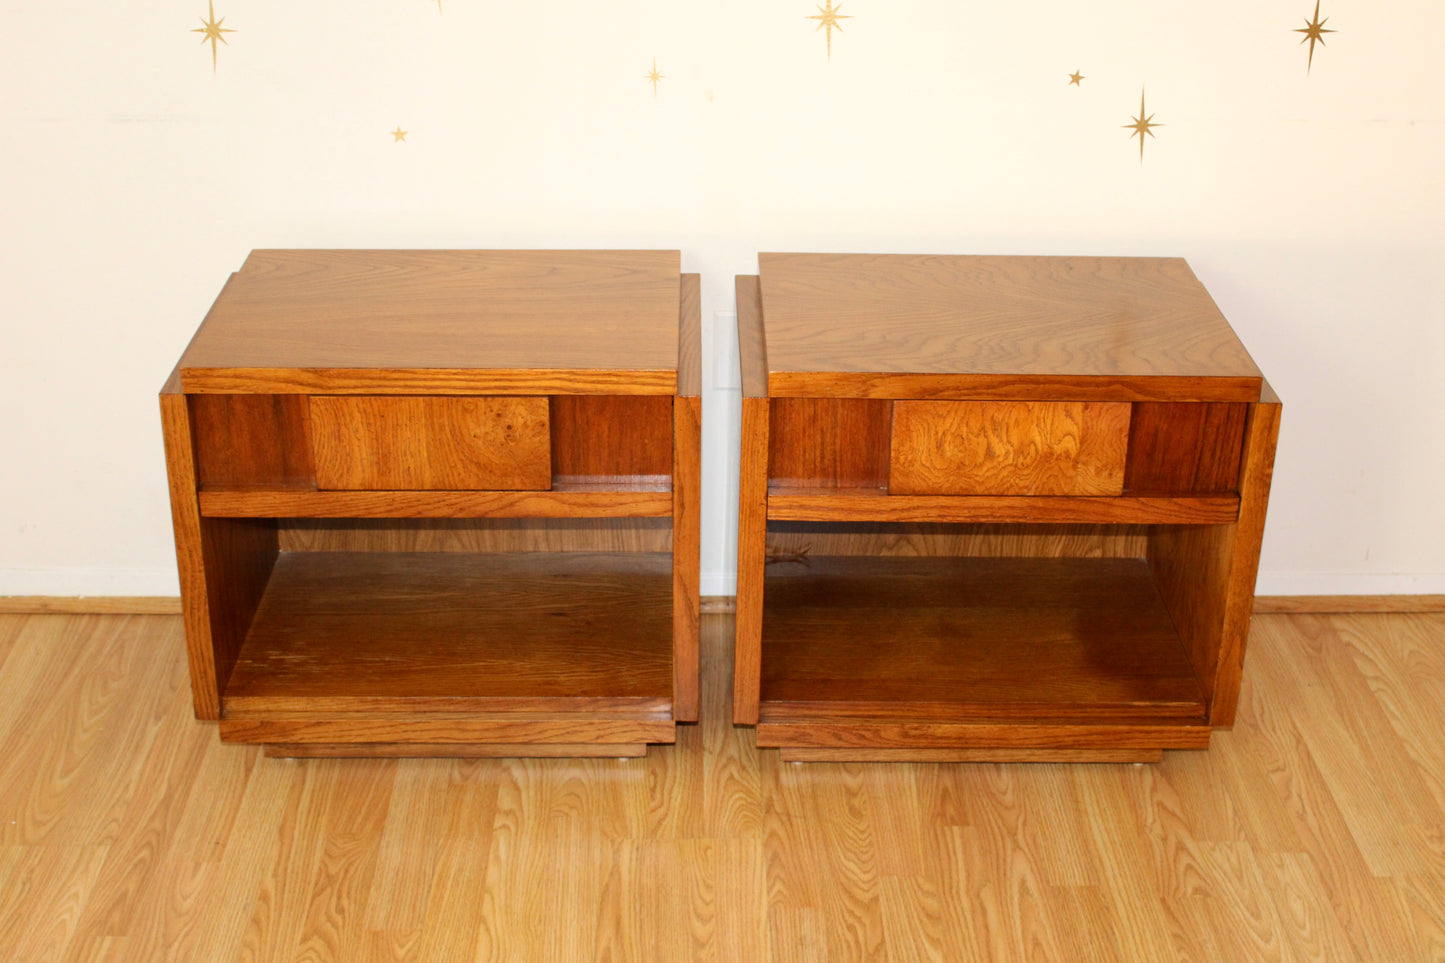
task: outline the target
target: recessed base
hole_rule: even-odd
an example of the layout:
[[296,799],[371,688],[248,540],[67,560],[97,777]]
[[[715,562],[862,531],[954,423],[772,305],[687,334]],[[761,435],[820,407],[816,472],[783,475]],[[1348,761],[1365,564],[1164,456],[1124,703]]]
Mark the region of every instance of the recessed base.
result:
[[1162,761],[1163,750],[1143,750],[967,749],[876,749],[860,748],[840,749],[795,747],[779,749],[782,762],[895,762],[932,763],[1157,763]]
[[623,745],[551,744],[498,744],[494,745],[412,744],[343,743],[339,744],[266,744],[265,752],[266,757],[295,758],[581,758],[591,757],[614,758],[640,758],[646,755],[648,746],[644,744]]

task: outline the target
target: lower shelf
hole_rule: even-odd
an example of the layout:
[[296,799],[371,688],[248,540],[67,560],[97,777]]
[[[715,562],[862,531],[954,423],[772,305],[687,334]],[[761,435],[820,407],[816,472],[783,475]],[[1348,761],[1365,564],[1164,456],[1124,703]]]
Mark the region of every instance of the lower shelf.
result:
[[1208,743],[1205,697],[1144,560],[1128,558],[963,558],[823,557],[768,566],[764,597],[759,745],[1055,748],[1200,746]]
[[672,634],[671,559],[667,553],[545,553],[494,555],[465,553],[283,552],[278,558],[223,695],[221,734],[231,740],[280,744],[426,742],[630,743],[671,740]]

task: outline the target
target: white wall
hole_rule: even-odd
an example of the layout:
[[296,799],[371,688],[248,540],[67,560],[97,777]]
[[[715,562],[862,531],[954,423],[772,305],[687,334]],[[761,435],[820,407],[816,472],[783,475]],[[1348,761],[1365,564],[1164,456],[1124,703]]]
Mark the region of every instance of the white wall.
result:
[[[978,3],[955,0],[844,0],[829,62],[811,0],[637,0],[624,4],[425,0],[215,0],[229,33],[215,70],[195,28],[208,11],[200,0],[126,4],[60,0],[7,7],[0,56],[0,594],[167,594],[177,591],[155,393],[225,278],[254,246],[676,247],[703,278],[705,345],[726,350],[733,274],[755,272],[757,250],[1185,255],[1286,402],[1260,585],[1262,593],[1445,592],[1445,283],[1445,135],[1436,68],[1445,7],[1431,0],[1323,0],[1330,33],[1309,74],[1298,28],[1313,11],[1309,0],[1225,0],[1205,7],[1126,0]],[[719,387],[707,362],[703,592],[730,592],[737,439],[736,392]],[[1144,85],[1157,128],[1141,163],[1128,129]],[[664,76],[655,97],[644,77],[654,58]]]

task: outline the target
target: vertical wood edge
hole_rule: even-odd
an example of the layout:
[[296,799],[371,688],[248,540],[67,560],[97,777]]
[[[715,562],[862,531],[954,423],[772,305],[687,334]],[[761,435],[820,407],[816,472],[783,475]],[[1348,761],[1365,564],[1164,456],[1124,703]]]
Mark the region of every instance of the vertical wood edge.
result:
[[745,398],[765,398],[768,394],[768,371],[764,322],[762,312],[760,285],[758,276],[738,275],[735,280],[735,291],[737,303],[737,317],[742,390]]
[[740,466],[737,593],[735,625],[733,696],[734,724],[752,725],[758,722],[761,670],[761,641],[766,548],[769,406],[767,397],[745,395],[742,402],[742,436]]
[[700,578],[701,396],[678,396],[674,401],[672,570],[673,574],[673,716],[677,722],[696,722],[699,716]]
[[683,274],[680,281],[677,395],[685,397],[701,396],[703,383],[702,372],[700,274]]
[[1233,549],[1221,642],[1215,674],[1216,683],[1210,705],[1210,724],[1216,726],[1232,726],[1237,711],[1244,659],[1251,619],[1261,546],[1271,483],[1282,405],[1276,400],[1251,404],[1246,427],[1246,446],[1240,470],[1240,510]]
[[195,716],[200,720],[219,719],[220,695],[213,651],[192,435],[187,396],[180,392],[179,366],[161,390],[159,398],[187,652]]

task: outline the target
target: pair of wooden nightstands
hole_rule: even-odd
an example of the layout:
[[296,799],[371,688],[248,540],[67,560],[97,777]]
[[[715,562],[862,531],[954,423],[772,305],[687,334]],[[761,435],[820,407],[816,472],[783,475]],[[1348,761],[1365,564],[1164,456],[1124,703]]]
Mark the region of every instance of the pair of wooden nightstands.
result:
[[[161,395],[196,715],[219,720],[222,737],[290,755],[639,755],[697,717],[700,374],[698,278],[680,273],[677,252],[256,251],[227,285]],[[1238,688],[1279,408],[1257,370],[1182,260],[763,255],[760,276],[737,281],[744,397],[734,718],[791,759],[1151,759],[1164,748],[1206,746],[1211,726],[1230,723]]]

